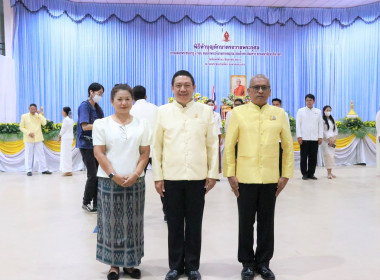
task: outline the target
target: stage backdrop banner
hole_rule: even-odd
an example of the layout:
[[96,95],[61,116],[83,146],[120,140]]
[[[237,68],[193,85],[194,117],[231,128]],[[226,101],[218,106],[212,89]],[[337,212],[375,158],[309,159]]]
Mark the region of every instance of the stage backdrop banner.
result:
[[46,118],[60,123],[62,107],[70,105],[77,121],[77,109],[80,103],[87,98],[87,87],[93,82],[104,84],[105,94],[99,104],[109,116],[113,111],[110,101],[110,90],[115,83],[127,83],[132,86],[142,85],[147,88],[148,101],[160,105],[167,103],[168,98],[173,96],[171,90],[171,77],[178,70],[185,69],[193,74],[197,85],[196,92],[211,97],[214,85],[217,102],[230,93],[230,75],[246,75],[248,79],[258,73],[266,74],[271,80],[272,97],[282,98],[284,109],[294,116],[299,108],[305,106],[304,97],[307,93],[313,93],[316,97],[315,107],[321,108],[325,105],[331,105],[334,118],[339,119],[347,114],[350,102],[354,101],[356,113],[364,120],[373,120],[380,104],[380,60],[379,51],[380,31],[380,3],[348,9],[301,9],[185,6],[87,4],[54,0],[12,1],[15,13],[14,53],[16,65],[17,89],[17,113],[19,122],[21,114],[27,112],[30,102],[45,107]]

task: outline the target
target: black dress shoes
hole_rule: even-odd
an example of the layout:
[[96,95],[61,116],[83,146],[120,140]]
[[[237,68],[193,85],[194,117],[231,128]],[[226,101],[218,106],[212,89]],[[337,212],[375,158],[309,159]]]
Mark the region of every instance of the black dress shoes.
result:
[[27,176],[32,176],[32,172],[27,172]]
[[188,274],[188,280],[200,280],[202,279],[201,277],[201,273],[200,275],[199,271],[190,271]]
[[47,174],[48,175],[52,174],[52,172],[48,170],[44,171],[43,170],[42,174]]
[[274,274],[269,268],[270,267],[263,266],[261,267],[256,269],[256,272],[261,275],[261,277],[265,280],[273,280],[275,279],[275,275]]
[[181,273],[176,270],[170,270],[166,275],[165,280],[178,280],[179,276],[183,273]]
[[117,273],[114,271],[112,271],[110,270],[107,275],[107,280],[118,280],[119,278],[119,269],[117,269]]
[[244,280],[253,280],[254,278],[254,272],[252,268],[247,266],[245,267],[243,267],[243,269],[241,273],[241,279]]
[[129,275],[131,278],[136,279],[140,279],[141,277],[141,271],[139,269],[135,268],[132,269],[131,272],[128,270],[131,270],[125,267],[123,267],[123,270],[125,275]]
[[304,180],[308,180],[309,177],[307,175],[303,175],[302,178]]
[[308,178],[313,180],[317,180],[317,176],[316,178],[313,174],[312,176],[309,176]]

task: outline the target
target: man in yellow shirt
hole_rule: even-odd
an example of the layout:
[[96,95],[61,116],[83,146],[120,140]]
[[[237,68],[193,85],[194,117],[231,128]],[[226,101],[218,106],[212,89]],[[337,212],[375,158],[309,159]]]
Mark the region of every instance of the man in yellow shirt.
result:
[[47,167],[46,160],[43,148],[43,140],[44,140],[42,132],[41,125],[46,125],[46,120],[44,116],[40,115],[36,104],[30,104],[29,109],[29,113],[23,114],[21,118],[20,125],[20,129],[23,133],[23,139],[25,146],[25,168],[28,176],[32,176],[33,165],[33,161],[38,161],[39,171],[43,174],[51,174]]
[[200,280],[201,276],[198,270],[200,260],[202,220],[206,193],[213,188],[218,178],[218,152],[219,146],[218,135],[211,106],[199,103],[193,101],[193,93],[196,88],[193,77],[189,72],[182,70],[175,73],[172,79],[172,90],[175,97],[175,101],[158,108],[153,131],[152,159],[153,167],[153,175],[156,190],[165,200],[168,229],[169,271],[166,276],[165,280],[177,280],[185,271],[189,280]]
[[[293,176],[294,168],[293,142],[289,126],[283,109],[268,105],[267,100],[271,94],[270,81],[266,76],[261,74],[253,77],[250,81],[248,92],[251,99],[251,103],[234,108],[230,120],[225,142],[223,166],[224,176],[228,178],[231,187],[237,198],[239,217],[239,238],[238,259],[244,267],[241,273],[241,279],[250,280],[254,279],[254,271],[261,274],[262,278],[269,280],[275,279],[275,275],[269,268],[269,263],[273,255],[274,247],[274,215],[276,198],[286,185],[289,179]],[[278,144],[280,138],[283,151],[282,166],[282,177],[279,179],[279,151]],[[253,249],[253,228],[255,221],[255,215],[257,215],[257,242],[256,253]],[[235,161],[235,146],[238,142],[238,155]]]

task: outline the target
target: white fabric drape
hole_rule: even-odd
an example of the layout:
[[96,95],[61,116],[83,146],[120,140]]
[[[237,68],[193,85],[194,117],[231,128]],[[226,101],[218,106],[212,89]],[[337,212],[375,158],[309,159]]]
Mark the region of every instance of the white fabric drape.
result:
[[[376,165],[376,146],[369,136],[366,136],[362,139],[358,138],[354,138],[354,140],[346,147],[339,149],[335,149],[335,166],[344,165],[351,165],[355,164],[364,163],[367,165]],[[319,147],[318,153],[318,157],[317,166],[325,166],[321,147]],[[294,152],[299,153],[300,152]]]
[[[0,171],[11,172],[24,172],[25,170],[24,160],[25,154],[25,150],[22,151],[14,155],[6,155],[0,152]],[[60,153],[52,151],[44,145],[44,151],[46,159],[48,170],[55,172],[59,171],[60,163]],[[73,171],[77,171],[85,169],[79,149],[75,148],[71,151],[72,159],[72,165]],[[33,171],[35,172],[39,171],[35,165]]]

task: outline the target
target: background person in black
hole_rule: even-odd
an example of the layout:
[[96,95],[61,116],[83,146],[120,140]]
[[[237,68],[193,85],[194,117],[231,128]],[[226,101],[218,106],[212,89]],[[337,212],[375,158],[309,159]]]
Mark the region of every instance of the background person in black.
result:
[[[282,175],[282,158],[283,150],[281,146],[281,140],[279,140],[279,152],[280,150],[279,159],[279,170],[280,178]],[[277,107],[282,108],[282,100],[278,98],[273,98],[272,101],[272,106],[276,106]],[[285,111],[285,115],[287,119],[289,125],[290,127],[288,113],[286,112]]]
[[[104,114],[101,108],[98,104],[104,92],[104,88],[101,84],[93,83],[88,87],[88,100],[82,102],[78,109],[78,120],[77,131],[76,146],[80,151],[87,170],[87,179],[85,187],[82,208],[89,213],[97,213],[97,189],[98,181],[97,177],[98,163],[94,156],[92,140],[92,134],[93,124],[96,119],[103,118]],[[92,207],[90,206],[92,201]]]

